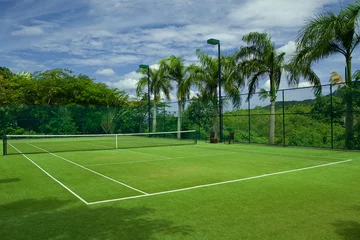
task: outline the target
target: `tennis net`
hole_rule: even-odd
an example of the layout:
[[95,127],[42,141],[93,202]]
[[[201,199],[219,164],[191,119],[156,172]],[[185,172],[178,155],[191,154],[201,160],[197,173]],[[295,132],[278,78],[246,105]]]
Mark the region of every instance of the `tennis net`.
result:
[[3,155],[16,154],[22,154],[52,152],[88,151],[93,150],[101,150],[120,149],[135,148],[156,147],[165,146],[188,145],[197,143],[196,130],[189,130],[191,131],[144,133],[118,134],[102,134],[80,135],[8,135],[3,138]]

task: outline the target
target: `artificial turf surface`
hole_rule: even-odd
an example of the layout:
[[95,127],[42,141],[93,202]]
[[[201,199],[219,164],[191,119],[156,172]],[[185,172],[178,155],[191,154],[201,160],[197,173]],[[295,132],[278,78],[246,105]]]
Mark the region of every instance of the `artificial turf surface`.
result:
[[[87,205],[47,175],[22,155],[0,156],[0,239],[7,239],[325,239],[360,239],[360,153],[356,152],[230,144],[211,144],[202,142],[196,145],[92,151],[60,152],[53,155],[46,153],[25,155],[35,163],[88,203]],[[237,179],[247,180],[192,189],[188,188]],[[282,172],[287,170],[301,169],[320,165],[325,166],[292,172]],[[331,165],[327,164],[350,159],[353,161]],[[120,198],[124,200],[100,203],[102,201]],[[146,195],[136,190],[150,195],[138,198],[126,199],[129,197]],[[132,189],[119,183],[120,182],[138,190]],[[268,176],[263,174],[284,173]],[[185,191],[170,192],[181,189]],[[250,178],[263,175],[261,178]]]

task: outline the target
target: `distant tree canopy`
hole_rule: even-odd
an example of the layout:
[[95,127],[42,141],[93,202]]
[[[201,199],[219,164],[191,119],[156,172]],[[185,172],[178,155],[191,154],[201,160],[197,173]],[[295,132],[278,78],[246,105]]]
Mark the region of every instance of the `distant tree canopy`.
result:
[[105,83],[95,83],[94,80],[85,75],[74,75],[72,71],[64,69],[57,69],[40,72],[36,72],[33,74],[13,74],[8,68],[0,67],[0,104],[9,104],[40,105],[45,106],[49,105],[53,106],[76,105],[99,106],[123,106],[128,104],[128,96],[125,91],[120,91],[115,88],[109,88]]

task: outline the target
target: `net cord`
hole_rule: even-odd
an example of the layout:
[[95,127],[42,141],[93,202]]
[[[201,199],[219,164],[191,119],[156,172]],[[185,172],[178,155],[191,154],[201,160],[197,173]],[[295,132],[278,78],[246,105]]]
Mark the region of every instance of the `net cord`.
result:
[[186,131],[179,131],[165,132],[145,133],[138,133],[118,134],[92,134],[72,135],[6,135],[7,138],[23,138],[30,137],[38,138],[65,137],[102,137],[115,136],[116,138],[120,136],[144,136],[153,135],[170,134],[185,133],[192,133],[197,131],[195,130],[188,130]]

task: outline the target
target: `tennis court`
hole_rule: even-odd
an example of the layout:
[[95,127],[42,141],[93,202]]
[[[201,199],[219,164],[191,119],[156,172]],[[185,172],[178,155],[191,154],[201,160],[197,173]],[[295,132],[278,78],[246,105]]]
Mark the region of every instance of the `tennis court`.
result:
[[[223,239],[230,239],[247,230],[245,239],[267,239],[268,232],[264,230],[253,230],[271,223],[275,213],[287,215],[282,219],[275,216],[273,230],[280,228],[290,231],[283,221],[291,219],[298,224],[327,224],[323,217],[331,219],[343,208],[360,206],[360,193],[355,182],[360,179],[359,152],[336,151],[312,149],[273,147],[222,143],[216,144],[194,141],[192,134],[185,139],[138,136],[114,136],[106,136],[34,138],[7,139],[7,156],[2,156],[0,166],[4,174],[3,179],[25,179],[0,185],[7,194],[2,199],[2,205],[9,207],[0,209],[6,213],[11,208],[19,218],[23,213],[22,202],[30,196],[34,199],[47,199],[50,193],[51,199],[65,199],[76,205],[105,208],[111,206],[112,211],[118,208],[135,208],[141,206],[150,206],[161,213],[150,216],[171,219],[177,223],[192,226],[188,233],[155,233],[161,239],[183,239],[188,237],[194,239],[209,239],[224,234]],[[10,214],[6,215],[3,230],[4,238],[14,238],[11,228],[15,227]],[[329,214],[319,217],[307,215],[306,211],[324,207],[323,202]],[[325,239],[338,239],[336,233],[328,234],[319,229],[314,234]],[[347,215],[340,215],[354,220],[360,217],[353,211]],[[111,219],[103,216],[100,225],[107,223],[114,227]],[[275,239],[287,239],[283,233],[277,232]],[[37,176],[42,181],[31,184],[33,175]],[[45,228],[56,228],[43,219]],[[32,226],[32,223],[16,220],[27,226]],[[85,221],[87,217],[81,216],[75,221]],[[48,238],[58,236],[41,233]],[[217,218],[226,212],[226,218]],[[142,237],[133,233],[139,239],[151,239]],[[49,191],[55,188],[43,196],[41,191]],[[52,211],[51,203],[46,211]],[[192,203],[196,205],[196,209],[191,208]],[[18,200],[22,203],[11,205]],[[38,206],[33,213],[42,208]],[[303,223],[304,219],[308,219],[308,223]],[[16,193],[11,191],[16,186]],[[55,230],[59,235],[62,230]],[[294,208],[288,210],[289,204]],[[233,233],[229,228],[237,230]],[[229,225],[223,227],[224,222]],[[338,205],[341,200],[343,205]]]
[[[76,137],[72,136],[32,137],[16,136],[24,139],[8,140],[8,154],[19,153],[50,177],[49,181],[54,181],[64,187],[73,195],[86,204],[96,204],[171,193],[205,187],[209,187],[241,181],[245,181],[298,171],[304,171],[322,167],[330,167],[337,164],[345,164],[353,160],[340,157],[336,157],[320,153],[310,158],[296,153],[289,153],[279,154],[248,149],[237,149],[230,145],[223,146],[203,144],[196,145],[194,140],[169,138],[130,135],[118,136],[90,136]],[[83,151],[96,149],[103,151]],[[89,192],[88,185],[93,186]]]

